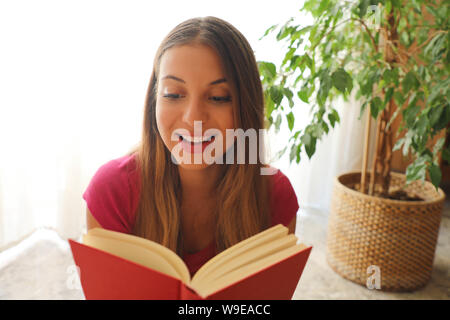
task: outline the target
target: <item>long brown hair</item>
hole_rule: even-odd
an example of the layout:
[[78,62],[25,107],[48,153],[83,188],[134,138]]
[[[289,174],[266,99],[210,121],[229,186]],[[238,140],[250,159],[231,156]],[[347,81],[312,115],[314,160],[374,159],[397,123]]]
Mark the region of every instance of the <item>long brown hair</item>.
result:
[[[171,153],[166,147],[157,129],[155,113],[159,67],[162,55],[169,49],[175,46],[192,43],[204,44],[214,48],[222,60],[226,76],[238,100],[233,111],[236,127],[245,130],[252,128],[259,134],[259,129],[264,129],[264,96],[257,65],[252,49],[243,35],[229,23],[218,18],[210,16],[190,19],[179,24],[164,38],[156,53],[145,102],[142,137],[140,142],[128,155],[135,153],[137,167],[140,173],[140,198],[133,233],[138,236],[153,240],[171,249],[182,257],[183,251],[183,236],[181,230],[181,198],[182,192],[177,165],[171,161]],[[217,253],[263,230],[270,226],[269,191],[269,176],[261,175],[259,170],[265,166],[258,157],[257,164],[249,164],[247,158],[245,164],[237,164],[235,151],[235,160],[233,164],[226,164],[225,155],[219,180],[216,185],[217,203],[215,211],[216,230],[215,237]],[[258,149],[265,143],[258,134]],[[249,154],[246,142],[245,156]]]

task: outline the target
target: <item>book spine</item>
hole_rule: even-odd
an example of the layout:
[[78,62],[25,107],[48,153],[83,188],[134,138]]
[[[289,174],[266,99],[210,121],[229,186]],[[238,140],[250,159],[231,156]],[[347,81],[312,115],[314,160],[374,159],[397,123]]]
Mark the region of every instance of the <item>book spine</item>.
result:
[[181,283],[180,288],[180,300],[206,300],[199,295],[191,288],[190,287],[183,283]]

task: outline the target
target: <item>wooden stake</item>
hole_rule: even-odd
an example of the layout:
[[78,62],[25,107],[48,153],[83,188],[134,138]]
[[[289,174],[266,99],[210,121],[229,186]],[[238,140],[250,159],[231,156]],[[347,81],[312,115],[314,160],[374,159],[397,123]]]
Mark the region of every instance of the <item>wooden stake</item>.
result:
[[373,157],[372,169],[371,170],[369,188],[369,195],[373,195],[375,182],[375,176],[376,166],[379,159],[379,146],[381,122],[381,118],[379,115],[377,118],[376,143],[375,144],[375,151]]
[[361,183],[360,192],[364,193],[365,195],[366,191],[365,184],[366,184],[366,180],[367,162],[369,149],[370,137],[371,117],[370,110],[371,109],[367,108],[367,114],[366,118],[367,118],[366,122],[365,139],[364,144],[363,163],[361,177]]

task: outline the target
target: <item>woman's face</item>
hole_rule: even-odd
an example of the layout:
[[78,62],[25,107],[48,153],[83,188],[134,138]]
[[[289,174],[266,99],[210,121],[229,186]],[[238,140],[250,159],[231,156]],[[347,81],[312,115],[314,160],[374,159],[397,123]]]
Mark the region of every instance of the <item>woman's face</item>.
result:
[[[233,109],[237,99],[232,92],[229,82],[225,75],[221,60],[215,50],[208,46],[200,44],[188,44],[190,45],[175,46],[165,52],[161,59],[158,77],[156,108],[156,119],[159,132],[166,146],[181,167],[191,169],[201,169],[210,165],[213,159],[219,159],[234,141],[226,142],[226,129],[234,129]],[[218,138],[220,133],[222,139]]]

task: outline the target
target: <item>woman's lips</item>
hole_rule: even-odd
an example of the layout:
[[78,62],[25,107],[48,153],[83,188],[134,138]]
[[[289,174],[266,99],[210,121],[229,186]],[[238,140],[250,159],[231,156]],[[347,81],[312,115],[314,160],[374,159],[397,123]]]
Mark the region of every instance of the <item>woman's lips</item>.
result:
[[[211,143],[215,140],[215,136],[211,136],[213,137],[206,139],[208,138],[184,138],[184,136],[180,136],[179,139],[179,143],[181,143],[181,146],[184,151],[191,153],[203,153],[203,152],[207,145]],[[192,141],[204,141],[202,142],[189,142],[188,139]]]
[[214,135],[209,136],[197,137],[193,137],[184,135],[177,133],[178,136],[184,140],[191,143],[198,143],[203,142],[210,141],[213,136],[214,138]]

